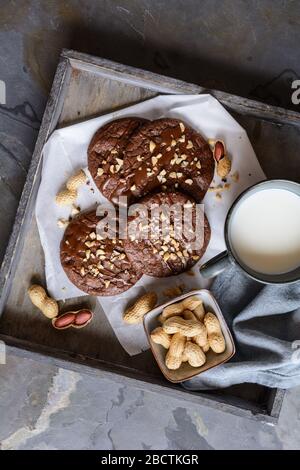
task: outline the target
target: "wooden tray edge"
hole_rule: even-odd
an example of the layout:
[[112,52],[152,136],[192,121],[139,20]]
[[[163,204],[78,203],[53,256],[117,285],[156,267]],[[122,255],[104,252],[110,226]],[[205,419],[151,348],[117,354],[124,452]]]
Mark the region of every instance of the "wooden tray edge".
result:
[[[41,155],[44,144],[57,123],[53,124],[55,119],[60,113],[62,105],[63,91],[67,85],[71,74],[72,67],[79,63],[100,67],[108,73],[121,73],[125,67],[130,76],[135,74],[138,78],[134,83],[150,88],[149,81],[154,80],[158,85],[154,89],[163,93],[200,93],[207,92],[212,94],[223,104],[231,109],[237,109],[241,113],[241,108],[245,108],[244,113],[274,121],[300,125],[300,113],[273,106],[266,105],[262,103],[215,90],[207,90],[199,86],[156,74],[120,64],[104,59],[74,51],[63,49],[46,107],[29,170],[19,204],[13,228],[0,271],[0,316],[3,310],[10,288],[10,276],[18,259],[18,254],[22,247],[23,235],[26,230],[28,221],[25,217],[34,198],[34,193],[37,189],[39,181],[37,177],[38,170],[41,163]],[[284,390],[274,389],[268,408],[268,414],[254,414],[257,418],[263,421],[276,424],[278,418],[285,392]],[[21,340],[15,338],[10,341],[9,350],[14,351],[29,350]],[[235,410],[242,410],[243,417],[254,417],[253,413],[249,416],[247,411],[228,404],[221,404],[231,413],[241,415]],[[69,368],[67,359],[58,359],[64,368]],[[207,400],[213,403],[219,403],[214,399],[205,398],[201,403]],[[37,357],[45,357],[45,354],[33,353]],[[168,389],[160,385],[159,391]],[[70,363],[74,364],[74,359],[68,358]],[[183,395],[187,398],[186,392],[178,392]],[[196,399],[187,401],[199,403]],[[82,365],[79,360],[77,365]],[[92,371],[94,367],[88,367]],[[76,369],[73,364],[72,370]],[[118,378],[118,374],[113,374]],[[215,408],[212,404],[208,405]],[[229,411],[228,407],[233,409]]]
[[[222,400],[214,395],[208,396],[205,391],[201,392],[194,392],[187,390],[175,384],[170,384],[167,380],[165,386],[158,382],[157,377],[144,375],[138,376],[133,369],[117,367],[113,364],[103,363],[94,359],[83,357],[79,354],[78,355],[60,351],[41,345],[37,345],[33,346],[29,341],[21,340],[0,334],[0,339],[5,343],[7,355],[12,355],[36,361],[79,373],[103,378],[117,384],[134,387],[147,392],[162,394],[179,400],[183,403],[196,404],[200,406],[208,407],[221,412],[230,413],[236,416],[270,424],[273,425],[277,424],[279,415],[278,408],[275,413],[260,412],[259,407],[245,408],[240,406],[222,402]],[[283,397],[282,393],[276,394],[278,402],[282,403]]]

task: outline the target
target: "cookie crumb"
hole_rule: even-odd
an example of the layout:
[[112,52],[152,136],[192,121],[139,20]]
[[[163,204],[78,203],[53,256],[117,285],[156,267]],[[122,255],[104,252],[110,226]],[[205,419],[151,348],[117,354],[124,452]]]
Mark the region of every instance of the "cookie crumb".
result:
[[196,275],[195,274],[194,271],[190,270],[186,271],[185,274],[187,274],[187,275],[192,277]]
[[71,214],[72,216],[77,215],[80,211],[80,207],[73,204],[72,207]]
[[180,285],[175,287],[166,289],[163,292],[163,294],[167,297],[172,298],[181,295],[183,291]]
[[239,180],[239,173],[240,172],[236,171],[231,175],[231,177],[234,182],[238,182]]
[[67,227],[69,223],[70,222],[66,219],[58,219],[57,221],[57,225],[59,228],[63,228],[62,229]]

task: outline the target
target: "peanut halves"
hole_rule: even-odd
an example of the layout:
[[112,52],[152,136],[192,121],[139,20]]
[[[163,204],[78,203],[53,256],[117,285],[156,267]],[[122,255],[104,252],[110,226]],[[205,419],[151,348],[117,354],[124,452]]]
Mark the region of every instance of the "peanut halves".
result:
[[124,322],[130,324],[134,324],[141,323],[143,319],[144,315],[154,308],[157,301],[157,297],[156,293],[152,292],[148,292],[136,300],[134,304],[125,311],[123,317]]
[[217,173],[220,178],[224,178],[230,173],[231,169],[231,162],[226,153],[226,150],[224,142],[220,140],[219,140],[215,142],[213,152],[214,158],[216,162],[217,166]]
[[88,325],[91,321],[93,317],[93,311],[86,309],[81,309],[77,311],[72,311],[66,312],[61,315],[57,317],[52,319],[52,324],[54,328],[58,330],[62,330],[67,329],[71,327],[78,329],[80,329]]

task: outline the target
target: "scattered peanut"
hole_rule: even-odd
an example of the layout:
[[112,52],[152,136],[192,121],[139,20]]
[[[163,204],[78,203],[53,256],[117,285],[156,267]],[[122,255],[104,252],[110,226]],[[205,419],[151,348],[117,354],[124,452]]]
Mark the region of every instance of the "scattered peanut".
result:
[[58,306],[57,301],[47,296],[45,289],[41,285],[34,284],[28,289],[28,293],[31,301],[35,306],[39,308],[44,315],[48,318],[52,319],[58,315]]
[[213,146],[213,154],[214,158],[217,163],[226,155],[225,145],[223,141],[219,140],[215,141],[210,140],[212,141],[210,141]]
[[74,313],[76,313],[74,324],[73,322],[72,327],[77,328],[81,328],[87,326],[88,322],[89,324],[93,317],[93,312],[92,312],[89,310],[78,310],[80,311]]
[[225,155],[217,164],[217,174],[222,178],[224,178],[230,173],[231,169],[231,160]]
[[148,292],[136,300],[136,302],[124,312],[123,318],[124,322],[130,324],[134,324],[141,323],[143,318],[145,314],[152,310],[155,305],[157,301],[157,297],[156,293],[152,292]]
[[214,158],[217,164],[217,174],[222,178],[224,178],[230,173],[231,169],[231,162],[226,153],[226,150],[224,142],[220,140],[216,141],[215,140],[213,151]]
[[150,337],[151,335],[151,338],[154,343],[162,345],[165,349],[169,349],[170,345],[171,336],[164,331],[162,327],[158,327],[152,331]]
[[175,286],[177,287],[172,287],[164,290],[163,293],[166,297],[172,298],[178,296],[182,294],[182,287],[180,286]]
[[87,179],[87,177],[84,171],[81,169],[78,173],[74,175],[69,178],[66,184],[67,189],[70,191],[77,191],[78,188],[82,185],[86,183]]
[[192,367],[201,367],[206,361],[206,356],[200,347],[196,344],[192,342],[186,342],[184,350],[184,358],[187,358],[187,360]]
[[214,352],[219,354],[224,352],[226,346],[224,337],[222,333],[221,327],[218,318],[212,313],[210,312],[205,315],[204,319],[204,323],[207,329],[208,341],[210,347]]
[[57,317],[52,319],[52,325],[57,329],[65,329],[70,327],[74,321],[75,319],[75,313],[71,312],[69,312]]
[[67,189],[65,189],[61,191],[56,195],[56,202],[57,204],[62,206],[67,205],[71,205],[76,201],[77,195],[77,191],[71,191]]
[[66,188],[59,192],[56,196],[56,202],[57,204],[62,206],[67,205],[71,205],[76,201],[78,188],[82,185],[87,181],[87,179],[86,175],[82,169],[78,172],[78,173],[70,177],[66,183]]
[[61,330],[66,329],[71,327],[79,329],[84,327],[88,325],[91,321],[93,317],[93,312],[87,309],[82,309],[80,310],[67,312],[57,317],[52,319],[52,324],[55,329]]
[[179,333],[174,334],[174,335],[171,340],[169,349],[166,355],[165,362],[167,367],[170,369],[174,370],[179,368],[182,362],[182,356],[185,346],[186,342],[186,338]]

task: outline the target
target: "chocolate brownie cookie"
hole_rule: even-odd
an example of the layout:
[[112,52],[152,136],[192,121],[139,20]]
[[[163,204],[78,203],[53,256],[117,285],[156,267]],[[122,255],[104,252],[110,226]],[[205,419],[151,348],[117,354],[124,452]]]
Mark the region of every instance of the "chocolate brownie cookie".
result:
[[182,190],[191,195],[198,203],[202,200],[212,180],[215,166],[213,155],[208,144],[201,135],[181,121],[174,119],[165,118],[146,123],[132,134],[125,150],[124,167],[124,173],[130,185],[129,189],[134,197],[139,198],[156,189]]
[[198,213],[199,217],[197,220],[197,210],[201,212],[201,207],[196,208],[196,202],[188,195],[178,192],[155,193],[138,201],[144,209],[131,216],[129,207],[128,230],[128,238],[123,242],[126,253],[134,268],[137,272],[156,277],[163,277],[177,274],[190,268],[203,256],[210,239],[210,227],[208,221],[203,212]]
[[123,244],[123,240],[116,238],[108,238],[102,239],[96,232],[96,227],[101,218],[97,216],[95,211],[81,214],[70,222],[64,234],[60,249],[60,256],[62,265],[64,270],[71,282],[83,291],[91,295],[102,296],[110,296],[118,294],[127,290],[135,284],[141,276],[134,271],[124,251]]
[[139,129],[147,120],[140,118],[131,117],[129,118],[124,118],[110,122],[99,129],[93,137],[88,148],[88,167],[95,184],[106,198],[113,202],[117,202],[118,196],[126,193],[126,186],[130,187],[129,183],[123,179],[123,172],[124,150],[133,133]]

